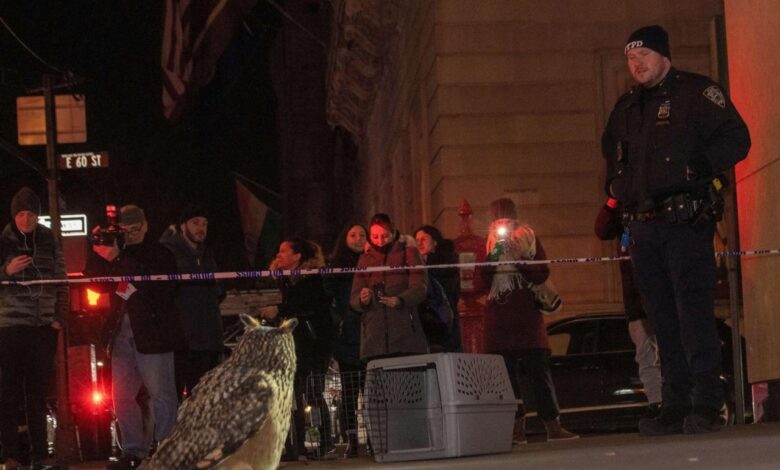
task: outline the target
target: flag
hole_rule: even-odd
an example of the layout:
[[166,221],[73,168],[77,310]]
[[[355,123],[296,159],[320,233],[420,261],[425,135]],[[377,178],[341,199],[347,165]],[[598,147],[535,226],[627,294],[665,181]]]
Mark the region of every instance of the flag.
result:
[[255,193],[250,187],[262,189],[259,185],[237,174],[235,181],[237,198],[245,244],[245,253],[250,266],[260,269],[265,269],[276,254],[281,239],[281,218],[280,214],[267,206]]
[[240,26],[244,17],[253,7],[258,0],[165,0],[165,7],[162,46],[163,87],[162,92],[163,113],[168,120],[175,120],[179,117],[189,98],[194,95],[212,79],[218,61]]

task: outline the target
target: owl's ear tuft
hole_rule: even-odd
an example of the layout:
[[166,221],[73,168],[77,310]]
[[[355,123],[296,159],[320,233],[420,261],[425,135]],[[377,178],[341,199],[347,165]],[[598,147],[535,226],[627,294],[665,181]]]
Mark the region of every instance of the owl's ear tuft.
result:
[[239,317],[241,321],[244,325],[246,329],[251,329],[260,327],[261,323],[255,318],[251,316],[244,313],[240,313]]
[[288,318],[283,321],[279,328],[285,332],[292,332],[298,324],[298,319],[296,318]]

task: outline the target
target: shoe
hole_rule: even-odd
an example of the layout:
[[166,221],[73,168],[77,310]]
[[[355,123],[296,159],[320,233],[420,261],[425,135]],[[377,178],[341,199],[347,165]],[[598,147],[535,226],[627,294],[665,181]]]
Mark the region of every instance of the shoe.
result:
[[683,432],[686,434],[699,434],[716,432],[720,431],[721,427],[720,417],[718,412],[713,410],[696,410],[684,418],[683,427]]
[[30,470],[67,470],[67,465],[61,465],[56,459],[52,458],[45,458],[47,459],[34,460],[30,466]]
[[3,466],[3,470],[18,470],[22,468],[21,463],[16,460],[12,458],[7,458],[4,463]]
[[659,436],[677,434],[683,433],[683,424],[685,413],[677,409],[662,407],[657,417],[653,418],[644,418],[640,419],[638,425],[640,436]]
[[564,429],[560,424],[559,420],[557,418],[549,421],[544,421],[544,424],[547,431],[547,441],[567,440],[578,439],[579,435],[570,432]]
[[516,418],[514,424],[513,430],[512,445],[518,445],[527,444],[527,438],[525,432],[525,417],[520,418]]

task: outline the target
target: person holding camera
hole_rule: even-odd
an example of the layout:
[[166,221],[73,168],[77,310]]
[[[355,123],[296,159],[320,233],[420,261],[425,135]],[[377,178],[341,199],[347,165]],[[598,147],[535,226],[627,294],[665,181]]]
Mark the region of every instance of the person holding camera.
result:
[[[548,440],[560,440],[573,439],[579,436],[566,430],[559,424],[559,408],[550,370],[550,347],[543,315],[537,305],[532,287],[544,284],[549,276],[548,264],[519,264],[480,268],[479,272],[485,286],[490,288],[485,315],[485,352],[503,355],[506,363],[515,394],[520,399],[524,393],[520,383],[520,371],[524,370],[537,407],[537,413],[545,425]],[[489,228],[486,249],[489,261],[540,260],[546,259],[545,251],[539,239],[531,228],[518,222],[515,204],[510,199],[502,198],[489,203],[493,222]],[[513,441],[518,444],[525,442],[525,411],[521,405],[516,417]]]
[[[47,428],[46,424],[47,406],[46,399],[49,383],[52,376],[59,331],[63,328],[69,307],[69,291],[67,283],[56,285],[0,285],[0,436],[2,440],[2,461],[6,470],[20,469],[20,455],[18,430],[20,409],[25,409],[30,437],[32,468],[43,468],[48,462]],[[29,281],[39,279],[66,279],[65,263],[59,244],[50,229],[38,223],[38,216],[41,212],[40,199],[31,189],[24,187],[15,194],[11,203],[12,222],[5,227],[0,236],[0,281]]]
[[[144,430],[143,410],[136,399],[143,385],[150,398],[154,425],[153,440],[159,443],[171,433],[175,422],[178,403],[175,382],[174,351],[181,349],[186,345],[174,299],[175,286],[169,281],[133,281],[100,285],[110,293],[111,313],[106,325],[107,341],[111,356],[113,403],[119,427],[122,455],[114,467],[121,469],[135,468],[149,454],[150,446]],[[88,276],[126,276],[177,273],[175,256],[160,243],[147,238],[148,225],[143,209],[134,205],[126,205],[120,209],[120,230],[104,231],[98,226],[92,234],[102,234],[93,245],[94,255],[89,258],[85,271]]]
[[630,238],[632,263],[646,312],[656,333],[661,357],[663,383],[661,412],[657,418],[640,420],[639,429],[641,435],[714,432],[720,429],[719,412],[725,398],[721,380],[721,347],[714,316],[716,273],[713,243],[716,222],[723,203],[720,193],[724,184],[721,175],[746,157],[751,144],[747,127],[722,87],[706,77],[678,70],[672,66],[667,32],[658,25],[639,28],[629,36],[624,49],[628,68],[637,85],[619,99],[610,116],[602,138],[602,152],[606,162],[606,193],[620,202],[624,209],[625,238]]
[[[350,302],[353,309],[361,315],[361,361],[366,362],[376,358],[428,353],[428,345],[416,307],[425,300],[427,284],[425,270],[396,270],[384,272],[357,272],[353,279]],[[369,225],[369,248],[359,259],[358,268],[385,266],[415,266],[423,264],[419,251],[410,237],[400,237],[386,214],[379,213],[373,216]]]

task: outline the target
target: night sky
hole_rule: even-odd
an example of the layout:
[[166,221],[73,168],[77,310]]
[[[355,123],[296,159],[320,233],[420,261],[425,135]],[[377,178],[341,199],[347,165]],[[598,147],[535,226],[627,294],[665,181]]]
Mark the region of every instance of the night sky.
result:
[[[242,268],[240,223],[237,210],[232,172],[237,172],[275,191],[280,191],[276,116],[278,112],[267,60],[282,23],[278,13],[261,0],[224,56],[212,83],[199,95],[179,122],[172,125],[163,118],[161,104],[161,47],[163,3],[158,0],[45,1],[3,2],[0,15],[22,40],[49,63],[84,80],[70,91],[86,96],[88,143],[60,145],[57,153],[81,151],[110,151],[112,168],[60,172],[60,194],[65,203],[62,213],[87,212],[91,224],[102,222],[104,204],[136,203],[145,208],[150,222],[150,236],[158,236],[167,224],[173,222],[185,201],[201,202],[210,212],[210,236],[222,268]],[[40,86],[42,73],[51,72],[62,82],[64,75],[50,70],[27,53],[5,29],[0,26],[0,137],[16,145],[15,99]],[[0,152],[0,220],[4,225],[10,218],[8,211],[12,194],[25,184],[33,188],[45,199],[46,181],[5,152]],[[34,160],[45,167],[45,147],[21,147]]]

